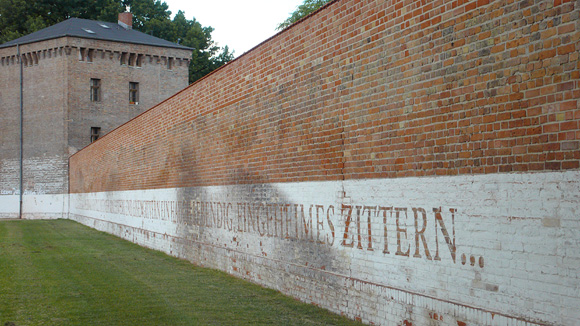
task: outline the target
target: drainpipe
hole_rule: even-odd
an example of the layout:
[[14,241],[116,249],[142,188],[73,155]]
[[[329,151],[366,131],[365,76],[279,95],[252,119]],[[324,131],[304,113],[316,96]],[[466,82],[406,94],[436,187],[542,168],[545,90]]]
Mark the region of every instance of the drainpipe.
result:
[[23,62],[20,51],[19,44],[17,44],[17,53],[19,61],[20,67],[20,163],[19,190],[19,219],[23,219],[23,119]]

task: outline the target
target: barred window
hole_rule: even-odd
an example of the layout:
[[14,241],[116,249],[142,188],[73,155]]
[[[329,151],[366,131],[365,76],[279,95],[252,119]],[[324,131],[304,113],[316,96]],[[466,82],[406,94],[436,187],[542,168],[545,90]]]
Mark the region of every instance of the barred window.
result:
[[101,80],[99,79],[90,79],[90,98],[91,102],[100,102],[101,100]]
[[139,98],[139,83],[135,82],[130,82],[129,85],[129,100],[130,104],[138,104]]
[[91,127],[91,143],[95,141],[100,137],[100,133],[101,129],[100,127]]

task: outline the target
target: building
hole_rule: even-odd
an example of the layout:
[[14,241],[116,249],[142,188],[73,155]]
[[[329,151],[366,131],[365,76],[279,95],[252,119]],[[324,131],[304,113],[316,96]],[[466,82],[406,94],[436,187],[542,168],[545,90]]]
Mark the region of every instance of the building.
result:
[[404,1],[336,0],[106,136],[70,157],[70,219],[202,266],[217,269],[371,325],[459,326],[552,325],[579,325],[580,308],[580,19],[580,1]]
[[[20,213],[20,195],[22,187],[23,201],[22,212],[24,218],[50,218],[61,217],[67,205],[66,195],[68,191],[68,157],[98,138],[179,91],[188,84],[188,67],[193,49],[145,34],[132,29],[131,13],[121,13],[118,24],[73,18],[39,31],[0,45],[0,166],[0,217],[18,217]],[[23,145],[22,158],[20,148],[21,139]],[[21,133],[21,107],[23,124]]]

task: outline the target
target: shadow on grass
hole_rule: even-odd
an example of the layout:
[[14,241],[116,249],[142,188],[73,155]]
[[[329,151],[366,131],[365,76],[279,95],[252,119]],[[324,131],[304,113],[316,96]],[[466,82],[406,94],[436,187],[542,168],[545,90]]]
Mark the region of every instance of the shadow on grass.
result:
[[235,278],[223,272],[202,268],[156,251],[147,249],[68,220],[52,220],[48,221],[0,221],[0,325],[9,326],[36,325],[361,325],[355,322],[314,306],[305,304],[274,291]]

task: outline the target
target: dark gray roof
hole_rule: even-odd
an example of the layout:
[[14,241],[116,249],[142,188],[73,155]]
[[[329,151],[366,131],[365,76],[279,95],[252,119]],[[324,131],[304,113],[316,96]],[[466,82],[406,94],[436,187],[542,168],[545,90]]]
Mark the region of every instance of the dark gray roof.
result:
[[121,42],[156,46],[163,47],[193,50],[191,48],[164,40],[132,29],[127,29],[116,23],[104,22],[75,18],[71,18],[67,20],[54,25],[0,45],[1,48],[25,44],[67,36]]

